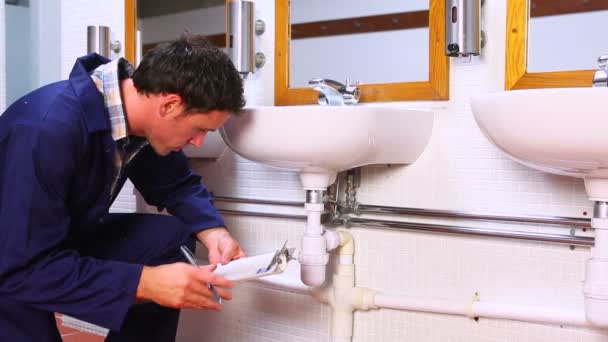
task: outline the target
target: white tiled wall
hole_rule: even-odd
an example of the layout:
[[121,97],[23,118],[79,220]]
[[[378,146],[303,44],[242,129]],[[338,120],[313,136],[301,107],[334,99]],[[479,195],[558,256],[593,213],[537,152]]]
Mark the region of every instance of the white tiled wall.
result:
[[[483,16],[488,42],[482,57],[467,65],[451,61],[450,100],[445,102],[390,103],[385,105],[433,109],[436,114],[433,135],[426,151],[413,166],[375,166],[362,168],[362,186],[358,190],[358,201],[369,204],[484,212],[582,217],[592,211],[581,181],[532,171],[506,158],[484,138],[475,124],[469,105],[470,98],[481,93],[504,90],[506,0],[485,1]],[[350,229],[356,240],[356,284],[391,293],[442,298],[467,299],[478,291],[482,299],[516,303],[552,303],[580,309],[582,305],[582,283],[588,248],[570,249],[566,246],[496,239],[377,230],[354,227]],[[245,284],[235,290],[235,298],[222,314],[185,312],[182,317],[178,340],[222,342],[243,341],[328,341],[330,309],[305,297]],[[477,321],[462,317],[383,310],[355,313],[354,341],[416,341],[608,341],[608,333],[597,330],[484,319]],[[249,162],[228,152],[220,161],[197,166],[207,185],[217,194],[275,199],[304,200],[296,175]],[[251,255],[272,250],[288,238],[292,246],[298,246],[305,222],[274,219],[227,216],[227,224]],[[260,49],[269,57],[264,68],[247,82],[248,103],[272,105],[273,32],[274,0],[257,0],[256,13],[265,17],[269,29],[262,39]],[[499,229],[548,231],[568,235],[568,229],[485,223],[481,225]],[[480,223],[460,221],[465,226]]]

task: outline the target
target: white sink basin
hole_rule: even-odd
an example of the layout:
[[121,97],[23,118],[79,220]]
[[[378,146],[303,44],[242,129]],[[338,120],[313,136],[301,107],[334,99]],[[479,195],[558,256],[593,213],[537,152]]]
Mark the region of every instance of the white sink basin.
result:
[[334,182],[337,172],[359,166],[371,164],[409,164],[414,162],[423,151],[430,137],[434,115],[428,111],[366,106],[347,106],[335,107],[315,105],[316,106],[258,107],[245,109],[241,115],[232,117],[223,127],[220,132],[228,146],[238,154],[247,159],[272,166],[301,172],[302,185],[307,189],[316,189],[323,190]]
[[557,88],[551,89],[519,90],[482,95],[472,100],[472,108],[478,125],[489,140],[515,160],[532,168],[551,173],[584,178],[587,191],[592,200],[608,200],[608,88]]

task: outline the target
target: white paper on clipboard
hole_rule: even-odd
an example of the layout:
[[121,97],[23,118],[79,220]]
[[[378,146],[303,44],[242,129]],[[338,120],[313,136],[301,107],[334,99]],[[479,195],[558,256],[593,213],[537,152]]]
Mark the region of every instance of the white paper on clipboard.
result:
[[287,266],[288,262],[294,259],[293,254],[295,249],[291,248],[289,249],[284,247],[274,252],[259,255],[235,260],[225,265],[218,265],[214,273],[232,281],[241,282],[275,274],[282,273]]

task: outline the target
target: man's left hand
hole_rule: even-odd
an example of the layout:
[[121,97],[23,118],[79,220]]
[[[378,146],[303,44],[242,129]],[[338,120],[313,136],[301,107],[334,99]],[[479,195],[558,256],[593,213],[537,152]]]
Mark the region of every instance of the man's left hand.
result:
[[213,264],[220,263],[224,265],[231,261],[245,256],[244,252],[241,248],[239,244],[224,227],[217,227],[215,228],[210,228],[197,233],[197,237],[207,248],[209,252],[208,258],[210,263]]

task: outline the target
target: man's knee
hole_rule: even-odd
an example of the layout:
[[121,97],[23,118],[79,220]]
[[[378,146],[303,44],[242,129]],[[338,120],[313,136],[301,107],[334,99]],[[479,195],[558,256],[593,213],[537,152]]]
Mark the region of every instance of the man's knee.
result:
[[102,259],[109,259],[152,266],[186,260],[181,254],[179,247],[184,244],[193,250],[195,242],[194,237],[180,220],[172,216],[148,214],[109,214],[104,222],[104,227],[94,236],[89,236],[86,241],[80,240],[75,247],[84,254]]
[[0,296],[0,338],[3,341],[13,341],[17,342],[24,341],[61,342],[61,337],[56,326],[56,322],[53,313],[32,308],[25,304]]

